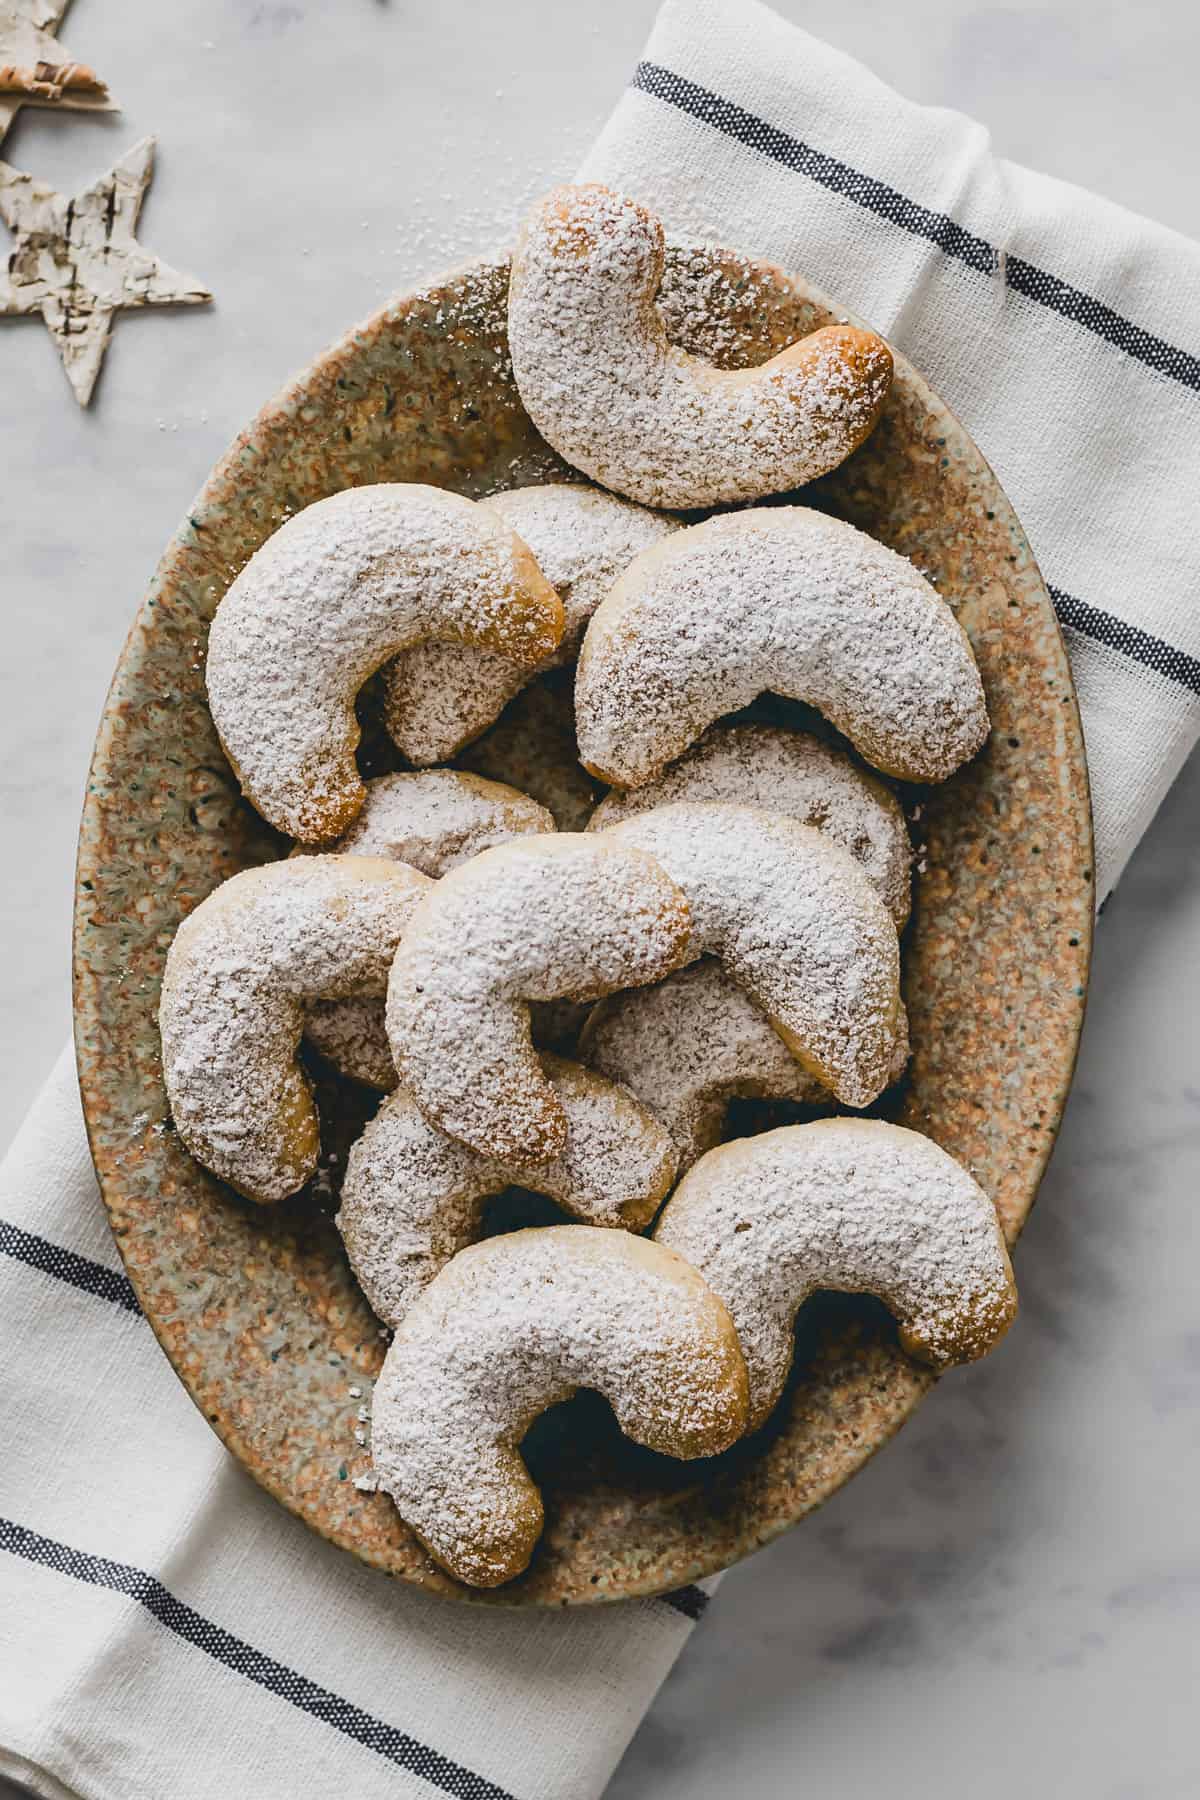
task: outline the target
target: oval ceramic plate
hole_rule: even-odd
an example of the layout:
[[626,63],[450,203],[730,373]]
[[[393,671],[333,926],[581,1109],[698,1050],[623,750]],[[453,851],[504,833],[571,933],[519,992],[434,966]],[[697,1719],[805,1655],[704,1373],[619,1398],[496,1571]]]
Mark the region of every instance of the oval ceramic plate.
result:
[[[207,624],[233,576],[288,515],[335,490],[365,482],[419,480],[476,496],[565,473],[524,415],[510,375],[505,336],[506,262],[479,264],[388,307],[324,355],[253,422],[212,476],[164,557],[120,659],[97,742],[82,824],[75,945],[77,1050],[91,1145],[112,1227],[145,1313],[197,1405],[244,1467],[311,1527],[374,1565],[433,1590],[508,1604],[560,1605],[666,1592],[734,1562],[794,1523],[844,1482],[911,1412],[933,1379],[899,1352],[890,1320],[870,1301],[830,1296],[804,1309],[793,1380],[768,1427],[711,1464],[672,1464],[622,1441],[606,1407],[587,1394],[542,1420],[525,1448],[546,1496],[547,1530],[527,1574],[493,1596],[469,1595],[433,1566],[386,1498],[355,1487],[369,1463],[354,1428],[383,1356],[384,1339],[350,1276],[331,1217],[338,1154],[364,1116],[361,1092],[322,1090],[332,1160],[311,1189],[273,1210],[247,1205],[191,1161],[171,1128],[161,1074],[156,1013],[164,957],[180,919],[223,879],[286,848],[241,799],[208,717],[203,674]],[[975,1171],[1015,1239],[1033,1201],[1067,1094],[1084,1009],[1093,909],[1088,781],[1070,672],[1050,600],[1014,514],[974,444],[918,376],[902,362],[880,428],[847,465],[804,495],[912,557],[959,613],[982,669],[994,729],[984,754],[948,784],[921,797],[919,864],[905,963],[915,1060],[891,1114],[931,1136]],[[767,267],[697,251],[671,254],[662,303],[676,339],[727,365],[753,362],[836,315],[804,284]]]

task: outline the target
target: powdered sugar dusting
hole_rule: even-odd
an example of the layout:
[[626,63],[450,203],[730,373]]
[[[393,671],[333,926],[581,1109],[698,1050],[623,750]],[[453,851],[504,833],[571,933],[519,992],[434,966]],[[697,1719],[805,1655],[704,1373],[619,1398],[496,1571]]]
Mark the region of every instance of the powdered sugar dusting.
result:
[[386,1093],[396,1087],[397,1079],[386,1032],[384,999],[380,997],[315,1002],[307,1011],[304,1027],[304,1037],[340,1075]]
[[936,1366],[980,1357],[1000,1339],[1016,1312],[1011,1268],[992,1202],[968,1173],[930,1139],[882,1121],[838,1119],[779,1129],[711,1151],[691,1170],[665,1209],[654,1236],[691,1261],[731,1310],[750,1374],[751,1429],[763,1421],[777,1400],[792,1360],[794,1313],[817,1288],[874,1293],[898,1316],[904,1348]]
[[799,486],[836,467],[862,442],[876,422],[891,381],[892,359],[885,343],[870,333],[846,326],[825,327],[757,368],[727,373],[671,345],[655,299],[663,273],[664,247],[661,223],[637,204],[597,185],[555,189],[529,217],[514,257],[509,309],[509,338],[514,374],[525,408],[544,437],[570,462],[594,479],[648,505],[691,507],[755,498]]
[[[656,303],[670,341],[722,369],[745,368],[761,365],[772,353],[769,347],[747,335],[747,314],[757,321],[769,316],[779,300],[779,271],[758,266],[709,244],[665,244],[663,276]],[[817,329],[815,317],[808,329]]]
[[862,1107],[877,1097],[888,1082],[896,1048],[899,999],[899,949],[895,928],[880,898],[849,854],[822,834],[776,812],[725,804],[681,802],[633,817],[598,835],[597,841],[639,847],[655,856],[686,896],[694,920],[689,960],[707,952],[719,956],[729,973],[757,999],[793,1054],[846,1104]]
[[719,516],[670,537],[635,560],[594,615],[584,640],[576,678],[576,724],[581,758],[602,778],[622,787],[640,787],[686,750],[709,724],[768,690],[818,707],[870,763],[901,780],[940,781],[980,748],[989,730],[982,685],[967,638],[949,608],[907,560],[843,522],[803,507],[775,507]]
[[318,1148],[316,1116],[306,1080],[295,1060],[307,1005],[316,999],[382,992],[397,945],[420,896],[432,885],[417,871],[381,859],[321,856],[291,859],[242,872],[220,886],[181,924],[168,954],[160,1004],[163,1068],[172,1114],[182,1139],[196,1159],[254,1200],[274,1201],[296,1191],[314,1171]]
[[[554,831],[554,820],[547,810],[516,789],[469,774],[438,770],[385,775],[366,781],[364,807],[350,829],[329,848],[337,853],[389,857],[435,878],[484,849],[513,837]],[[332,1065],[354,1080],[388,1091],[397,1081],[387,1040],[381,998],[318,1002],[309,1010],[304,1035]]]
[[[769,1099],[835,1106],[834,1097],[793,1057],[761,1008],[727,973],[719,962],[707,958],[677,972],[655,986],[613,995],[594,1006],[580,1039],[579,1054],[588,1065],[634,1092],[664,1124],[677,1148],[681,1174],[721,1140],[729,1102],[734,1099]],[[903,1075],[909,1055],[906,1013],[901,1005],[889,1085]]]
[[[615,579],[640,551],[680,526],[679,521],[582,484],[553,483],[510,490],[484,501],[522,538],[563,603],[565,624],[562,641],[543,665],[544,669],[575,661],[586,624]],[[529,669],[497,655],[445,642],[430,641],[404,653],[383,672],[386,726],[401,752],[412,762],[422,765],[445,760],[482,732],[530,679]]]
[[724,801],[766,807],[822,831],[854,856],[887,905],[899,931],[909,918],[912,852],[902,809],[895,795],[843,753],[807,733],[754,724],[715,727],[656,780],[629,792],[611,794],[594,813],[589,829],[601,828],[673,801]]
[[348,831],[330,846],[331,852],[386,857],[405,863],[436,879],[483,850],[520,835],[536,835],[554,831],[554,821],[548,810],[514,787],[466,773],[443,769],[383,775],[366,782],[363,809]]
[[631,1094],[574,1063],[547,1056],[541,1062],[567,1119],[567,1141],[562,1155],[545,1164],[507,1163],[480,1155],[428,1123],[409,1094],[399,1090],[384,1105],[350,1152],[337,1221],[356,1277],[379,1319],[394,1327],[449,1258],[480,1236],[485,1199],[516,1183],[549,1196],[575,1217],[592,1225],[640,1230],[648,1224],[674,1182],[676,1158],[669,1134]]
[[561,634],[562,606],[523,545],[494,512],[443,490],[397,482],[349,489],[310,506],[283,525],[250,560],[220,603],[211,629],[207,669],[209,701],[219,736],[249,798],[274,826],[303,841],[326,842],[348,827],[362,802],[362,786],[353,758],[360,734],[352,705],[359,688],[391,655],[425,638],[439,636],[496,650],[532,669],[553,650]]
[[374,1395],[372,1453],[377,1480],[438,1562],[464,1582],[495,1587],[525,1568],[542,1527],[542,1505],[517,1448],[535,1416],[581,1387],[596,1389],[608,1398],[626,1435],[664,1454],[686,1458],[718,1453],[737,1439],[745,1420],[745,1370],[727,1312],[692,1269],[662,1247],[626,1233],[576,1226],[523,1231],[474,1245],[454,1258],[406,1313],[386,1358]]
[[691,931],[690,912],[681,891],[651,856],[601,835],[562,834],[518,840],[489,850],[446,875],[417,910],[396,957],[388,989],[387,1027],[396,1069],[427,1117],[481,1153],[505,1159],[546,1160],[563,1152],[566,1118],[531,1049],[528,1001],[566,996],[581,1000],[658,979],[683,962]]
[[[338,1072],[369,1087],[385,1092],[395,1089],[398,1080],[387,1035],[384,1000],[371,998],[318,1002],[307,1010],[304,1036]],[[561,999],[529,1004],[532,1042],[537,1049],[564,1055],[573,1054],[591,1008],[588,1004]]]
[[560,831],[583,831],[604,790],[578,762],[570,676],[560,671],[537,678],[509,704],[501,718],[458,759],[461,765],[498,780],[510,781],[551,810]]

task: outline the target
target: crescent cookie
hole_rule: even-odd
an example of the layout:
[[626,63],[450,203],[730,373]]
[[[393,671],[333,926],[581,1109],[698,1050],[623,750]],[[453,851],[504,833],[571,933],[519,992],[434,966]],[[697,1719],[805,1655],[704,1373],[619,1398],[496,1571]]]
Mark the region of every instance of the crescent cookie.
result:
[[[600,1001],[591,1011],[579,1042],[579,1057],[603,1076],[630,1089],[665,1126],[676,1147],[681,1175],[722,1138],[729,1103],[735,1099],[767,1099],[833,1106],[833,1096],[793,1057],[759,1005],[731,979],[719,962],[706,957],[651,987],[620,993]],[[902,1005],[898,1014],[897,1043],[889,1073],[889,1085],[901,1078],[909,1058],[907,1019]]]
[[400,1089],[385,1102],[349,1154],[337,1221],[355,1276],[382,1323],[394,1327],[450,1258],[481,1235],[485,1200],[515,1184],[549,1196],[573,1216],[593,1225],[640,1231],[650,1222],[673,1184],[677,1158],[668,1132],[631,1094],[572,1062],[544,1055],[541,1064],[568,1121],[567,1147],[559,1158],[544,1164],[505,1163],[472,1151],[427,1121],[409,1095]]
[[691,746],[707,726],[768,690],[818,707],[872,765],[901,780],[940,782],[980,749],[990,729],[982,685],[966,635],[947,605],[908,560],[841,521],[802,507],[775,507],[719,516],[678,533],[638,556],[597,610],[586,633],[575,681],[580,759],[598,778],[623,788],[644,786]]
[[888,911],[852,856],[824,835],[785,816],[758,808],[708,803],[678,803],[633,817],[596,835],[599,842],[636,847],[654,856],[685,895],[694,921],[686,961],[706,953],[718,955],[729,974],[758,1001],[791,1054],[845,1105],[867,1106],[888,1084],[896,1050],[900,963],[897,933]]
[[390,773],[365,782],[363,808],[348,830],[327,848],[334,853],[382,857],[402,862],[435,879],[483,850],[517,836],[543,834],[556,829],[550,812],[517,788],[472,774],[446,769]]
[[1014,1319],[1017,1302],[1011,1266],[992,1202],[964,1168],[929,1139],[915,1132],[877,1120],[834,1119],[778,1129],[710,1151],[686,1176],[662,1214],[654,1236],[689,1260],[727,1304],[737,1329],[750,1376],[750,1430],[762,1424],[781,1394],[793,1356],[793,1322],[800,1305],[817,1288],[874,1294],[898,1317],[901,1345],[909,1354],[938,1368],[980,1357],[998,1342]]
[[541,1499],[519,1452],[520,1442],[539,1413],[586,1387],[606,1396],[625,1435],[661,1454],[686,1459],[717,1454],[739,1438],[746,1418],[746,1372],[728,1311],[690,1266],[663,1246],[627,1233],[580,1225],[523,1230],[473,1245],[453,1258],[405,1314],[385,1359],[372,1401],[372,1456],[377,1479],[437,1563],[461,1581],[480,1587],[497,1587],[525,1569],[544,1525]]
[[545,439],[569,462],[601,483],[648,505],[685,508],[751,499],[800,486],[836,467],[861,444],[876,424],[894,372],[891,352],[876,334],[846,325],[823,327],[754,369],[725,371],[670,344],[656,300],[664,268],[664,235],[660,221],[635,202],[598,185],[556,188],[535,208],[522,233],[512,264],[507,325],[514,375],[525,409]]
[[422,895],[434,884],[416,870],[382,859],[323,855],[288,859],[234,875],[200,903],[179,927],[167,957],[159,1011],[164,1076],[173,1119],[184,1144],[197,1160],[253,1201],[273,1202],[295,1192],[314,1173],[319,1149],[318,1121],[308,1083],[296,1060],[307,1008],[314,1000],[383,992],[398,943]]
[[[547,810],[513,788],[454,770],[388,774],[366,782],[363,809],[348,830],[328,848],[334,853],[393,858],[435,879],[483,849],[516,836],[554,831],[554,820]],[[319,1001],[309,1010],[304,1035],[336,1069],[353,1079],[386,1090],[394,1087],[396,1078],[386,1037],[382,997]],[[292,854],[306,854],[301,846]]]
[[[341,1075],[384,1093],[394,1090],[398,1081],[387,1033],[384,999],[361,998],[338,1001],[318,1002],[308,1009],[304,1030],[305,1038]],[[563,999],[530,1003],[531,1039],[538,1050],[568,1055],[576,1050],[581,1032],[592,1009],[589,1004]]]
[[562,606],[525,545],[493,511],[435,487],[398,483],[352,488],[315,503],[288,521],[251,557],[220,603],[210,631],[207,672],[210,708],[220,739],[247,796],[273,826],[304,842],[327,842],[346,830],[362,806],[364,790],[353,757],[360,735],[353,702],[365,680],[399,651],[428,638],[443,638],[496,651],[533,670],[556,646],[562,633]]
[[[563,603],[565,624],[561,642],[542,667],[574,663],[587,621],[617,577],[640,551],[678,527],[681,522],[582,484],[551,483],[499,493],[483,501],[520,535]],[[405,652],[388,665],[383,676],[385,724],[396,745],[408,760],[420,766],[445,761],[485,730],[532,676],[528,666],[490,652],[432,639]]]
[[727,802],[768,808],[821,831],[853,855],[888,906],[898,931],[903,930],[910,912],[912,851],[902,808],[894,793],[845,754],[810,734],[759,724],[713,726],[681,759],[644,787],[608,795],[591,819],[590,829],[600,829],[674,801]]
[[561,834],[515,840],[482,853],[435,884],[416,909],[395,958],[388,986],[387,1027],[395,1068],[428,1119],[478,1152],[503,1160],[548,1161],[562,1154],[567,1140],[567,1118],[531,1047],[529,1001],[563,997],[582,1000],[660,979],[685,960],[693,927],[686,898],[656,860],[641,849],[616,843],[611,835]]
[[583,832],[604,790],[579,763],[576,742],[572,683],[560,672],[537,678],[516,696],[499,720],[458,757],[459,764],[486,777],[511,783],[549,809],[560,832]]

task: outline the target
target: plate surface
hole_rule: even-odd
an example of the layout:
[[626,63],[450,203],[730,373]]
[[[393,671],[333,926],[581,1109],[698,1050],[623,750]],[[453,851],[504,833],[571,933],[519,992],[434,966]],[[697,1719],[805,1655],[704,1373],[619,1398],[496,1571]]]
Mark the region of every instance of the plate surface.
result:
[[[244,562],[289,514],[342,487],[381,480],[422,480],[475,496],[564,474],[523,413],[509,371],[504,328],[507,263],[486,261],[389,306],[324,354],[249,426],[214,472],[165,555],[124,647],[98,736],[82,822],[75,939],[76,1035],[84,1106],[98,1175],[117,1241],[147,1318],[196,1403],[244,1467],[314,1529],[382,1569],[429,1588],[483,1603],[559,1605],[665,1592],[726,1566],[771,1539],[837,1489],[910,1413],[934,1379],[899,1353],[890,1321],[871,1301],[820,1296],[801,1315],[796,1366],[785,1398],[765,1430],[709,1464],[673,1464],[625,1444],[602,1403],[587,1394],[539,1421],[526,1450],[546,1498],[547,1530],[527,1575],[493,1595],[468,1594],[433,1566],[386,1498],[354,1487],[368,1460],[353,1434],[386,1346],[349,1273],[331,1217],[334,1160],[308,1191],[274,1210],[247,1205],[189,1159],[169,1122],[155,1018],[164,957],[180,919],[221,880],[287,849],[241,799],[210,724],[203,674],[207,627],[217,603]],[[889,1114],[928,1134],[971,1168],[995,1201],[1010,1242],[1028,1216],[1067,1095],[1084,1009],[1093,915],[1091,827],[1085,760],[1070,671],[1051,604],[1017,519],[975,445],[903,360],[880,427],[852,461],[804,495],[912,557],[959,613],[981,666],[994,730],[982,756],[949,783],[920,797],[920,858],[904,979],[915,1050],[911,1073]],[[677,340],[727,365],[753,363],[835,315],[808,286],[767,267],[703,251],[671,253],[662,304]],[[360,1097],[321,1091],[333,1159],[363,1116]]]

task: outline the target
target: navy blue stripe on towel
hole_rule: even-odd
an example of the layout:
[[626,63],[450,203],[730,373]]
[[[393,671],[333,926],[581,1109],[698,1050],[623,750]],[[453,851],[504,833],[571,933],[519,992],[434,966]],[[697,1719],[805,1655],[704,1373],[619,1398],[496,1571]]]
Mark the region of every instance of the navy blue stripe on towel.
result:
[[0,1217],[0,1253],[8,1256],[135,1314],[141,1310],[132,1286],[125,1275],[43,1238],[27,1232]]
[[1161,639],[1058,588],[1050,587],[1049,591],[1060,623],[1139,662],[1156,673],[1181,685],[1200,696],[1200,660],[1178,649]]
[[118,1593],[142,1606],[161,1625],[214,1660],[458,1800],[514,1800],[507,1791],[255,1649],[180,1601],[153,1576],[135,1567],[84,1552],[31,1531],[14,1522],[0,1518],[0,1549],[51,1569],[67,1577]]
[[1147,366],[1193,390],[1200,391],[1200,358],[1157,337],[1057,276],[1011,255],[1002,259],[999,250],[946,215],[932,211],[877,180],[795,138],[731,102],[657,64],[643,62],[635,71],[632,85],[774,161],[792,169],[902,229],[935,244],[943,253],[986,275],[995,276],[1002,269],[1008,287],[1069,320]]
[[699,1620],[709,1604],[710,1596],[697,1585],[690,1584],[660,1596],[661,1601],[694,1622]]
[[[635,71],[633,87],[681,111],[760,154],[807,177],[904,230],[936,245],[944,254],[991,278],[1002,272],[1008,285],[1016,292],[1058,313],[1154,370],[1200,392],[1200,359],[1158,338],[1065,281],[1013,255],[1002,259],[999,250],[946,215],[932,211],[883,183],[793,137],[728,100],[657,64],[642,62]],[[1200,694],[1200,660],[1109,613],[1054,587],[1049,590],[1062,624],[1126,656],[1196,694]]]
[[[132,1286],[125,1276],[50,1241],[25,1231],[0,1217],[0,1253],[136,1314],[141,1310]],[[709,1596],[696,1585],[688,1585],[680,1589],[654,1598],[694,1623],[699,1620],[708,1604]]]

